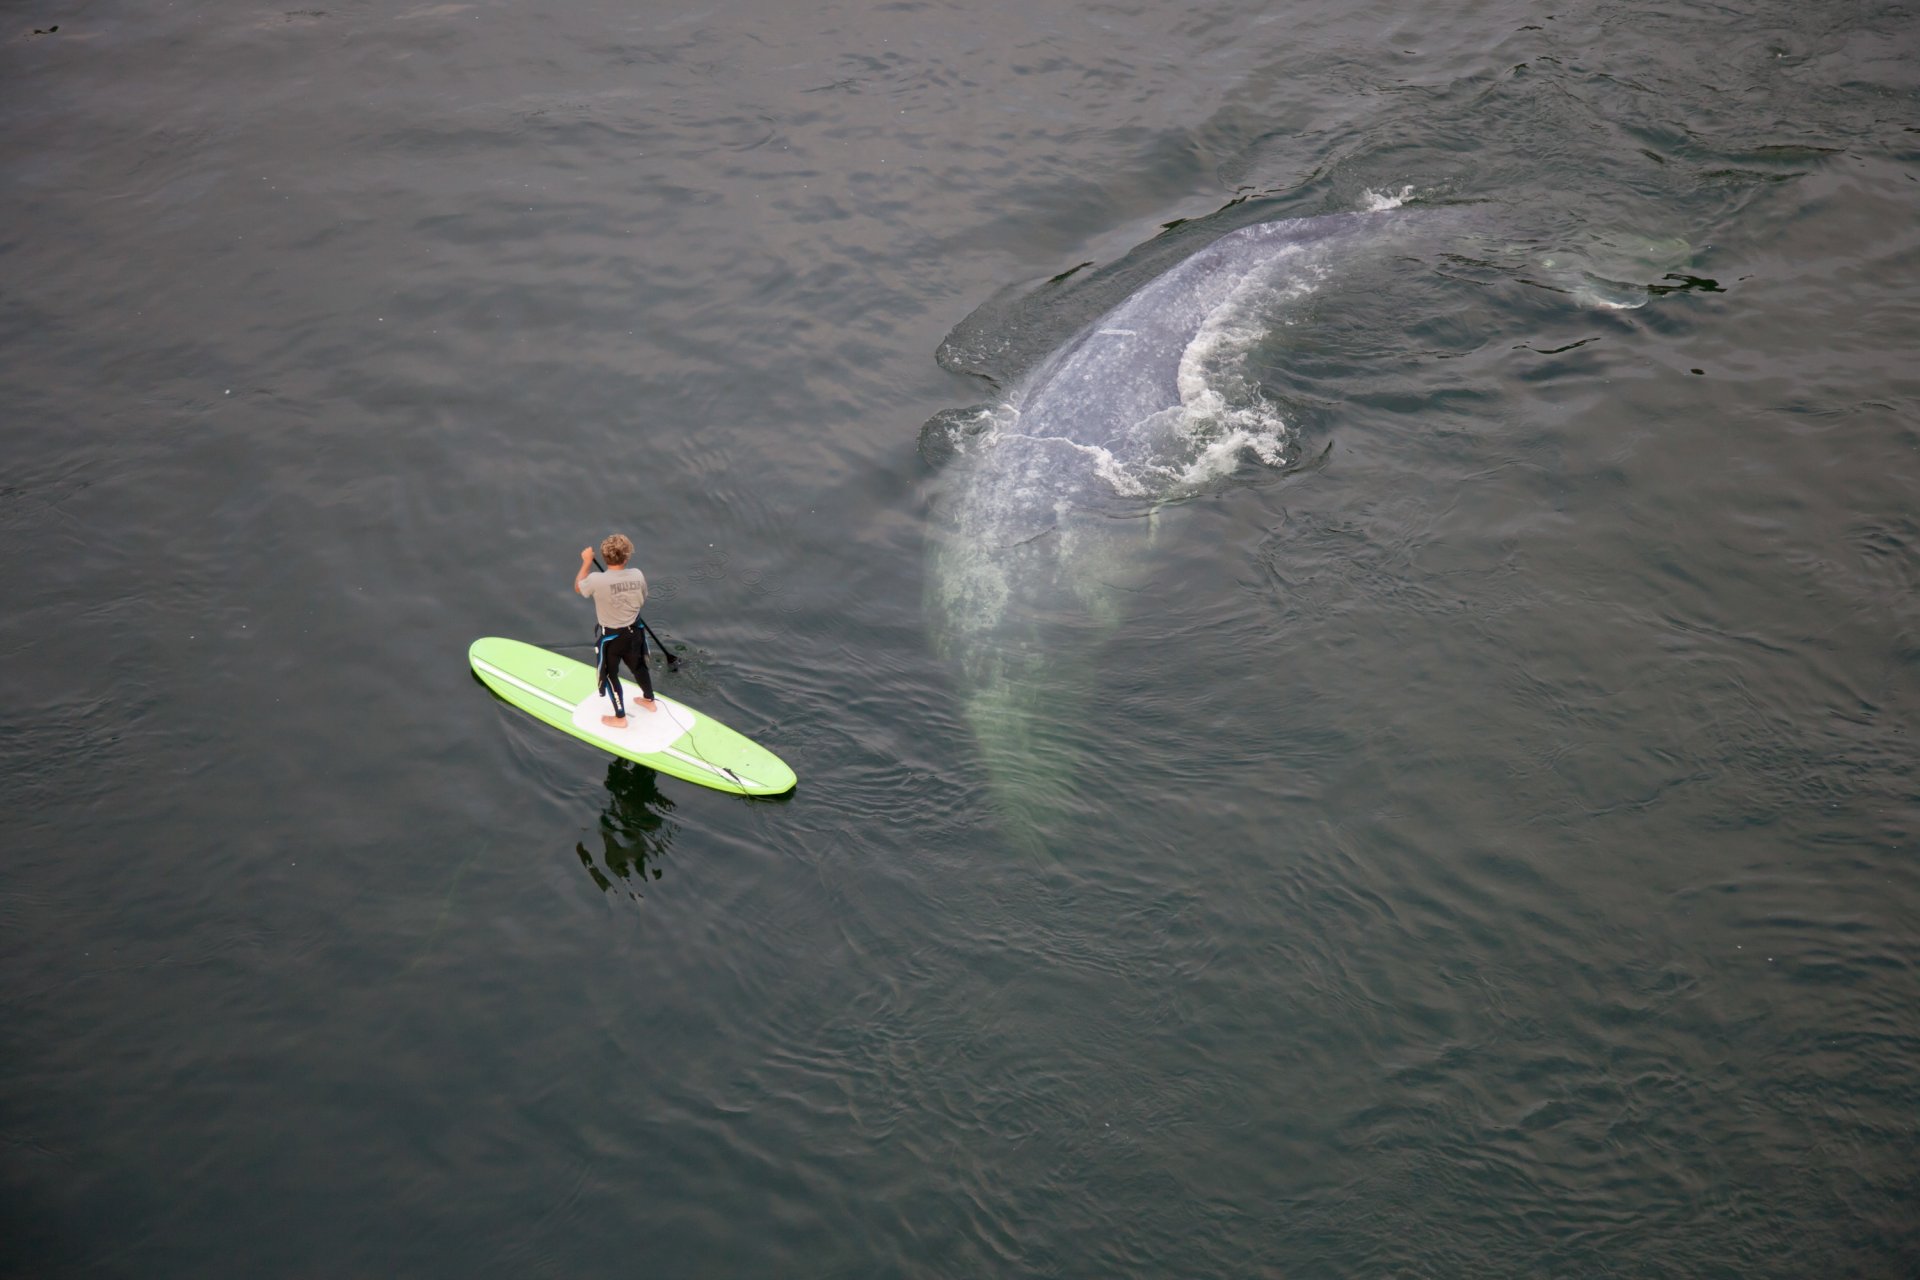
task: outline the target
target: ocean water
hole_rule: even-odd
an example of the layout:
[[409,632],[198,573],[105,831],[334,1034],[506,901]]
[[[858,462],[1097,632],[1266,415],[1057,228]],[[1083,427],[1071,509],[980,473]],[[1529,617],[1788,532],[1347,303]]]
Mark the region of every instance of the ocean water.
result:
[[[24,1276],[639,1276],[1906,1277],[1920,1267],[1920,375],[1920,46],[1904,3],[957,3],[256,7],[25,0],[0,32],[0,538],[0,1273]],[[956,639],[937,606],[950,554],[1014,532],[965,522],[966,495],[1047,359],[1153,279],[1240,225],[1359,211],[1455,226],[1269,279],[1180,351],[1187,411],[1066,499],[1062,518],[1140,527],[1048,618],[1031,602]],[[500,704],[465,668],[475,635],[579,644],[591,619],[568,589],[579,548],[621,529],[655,587],[647,615],[688,660],[660,686],[772,746],[801,776],[791,798],[750,803],[614,762]],[[975,658],[1004,643],[1031,732],[994,741]]]

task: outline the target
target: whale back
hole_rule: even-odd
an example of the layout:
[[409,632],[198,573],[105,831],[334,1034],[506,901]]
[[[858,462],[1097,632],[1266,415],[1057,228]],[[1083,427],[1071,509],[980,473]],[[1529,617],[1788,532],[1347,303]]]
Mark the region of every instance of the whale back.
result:
[[[1030,433],[1110,446],[1151,416],[1183,402],[1182,372],[1196,339],[1206,340],[1222,319],[1246,318],[1289,293],[1288,285],[1310,287],[1321,268],[1320,251],[1378,221],[1379,214],[1352,213],[1255,224],[1233,231],[1168,269],[1084,328],[1034,372],[1014,397],[1014,407]],[[1301,279],[1289,279],[1286,268],[1292,264]]]

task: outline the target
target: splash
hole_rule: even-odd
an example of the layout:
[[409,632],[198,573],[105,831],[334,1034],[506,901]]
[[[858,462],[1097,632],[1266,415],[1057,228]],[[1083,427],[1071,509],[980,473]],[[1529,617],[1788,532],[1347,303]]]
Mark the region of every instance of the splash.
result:
[[1410,185],[1404,185],[1397,191],[1380,192],[1370,189],[1364,191],[1361,206],[1365,212],[1384,212],[1400,208],[1414,197],[1415,189]]
[[1182,445],[1155,476],[1177,491],[1197,489],[1231,474],[1250,458],[1268,467],[1284,465],[1292,435],[1291,427],[1248,373],[1249,359],[1288,314],[1297,310],[1330,277],[1328,266],[1296,252],[1275,260],[1266,270],[1250,274],[1203,324],[1182,354],[1176,379],[1181,399],[1174,436]]

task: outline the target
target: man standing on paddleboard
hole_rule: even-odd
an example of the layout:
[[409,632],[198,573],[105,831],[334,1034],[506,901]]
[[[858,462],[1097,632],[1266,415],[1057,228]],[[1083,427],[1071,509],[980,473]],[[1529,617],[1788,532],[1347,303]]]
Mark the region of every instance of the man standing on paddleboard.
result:
[[647,582],[639,569],[626,567],[634,547],[629,538],[615,533],[603,540],[599,549],[607,567],[603,572],[594,570],[594,548],[583,548],[574,585],[577,592],[595,601],[599,691],[610,699],[614,714],[600,718],[608,727],[625,728],[627,724],[619,666],[623,660],[637,678],[643,692],[641,707],[650,713],[657,710],[646,656],[644,632],[638,616],[647,596]]

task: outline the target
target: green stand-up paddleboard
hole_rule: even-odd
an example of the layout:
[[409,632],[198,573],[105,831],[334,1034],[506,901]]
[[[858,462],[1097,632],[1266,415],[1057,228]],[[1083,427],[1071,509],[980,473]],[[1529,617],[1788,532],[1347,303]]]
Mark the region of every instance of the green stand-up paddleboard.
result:
[[795,772],[770,751],[710,717],[656,692],[658,710],[649,713],[640,706],[641,691],[630,681],[623,681],[628,725],[624,730],[602,725],[600,716],[612,713],[611,703],[598,692],[594,667],[520,641],[488,636],[472,643],[469,653],[472,670],[503,699],[541,720],[610,753],[691,782],[729,792],[759,796],[783,794],[796,786]]

